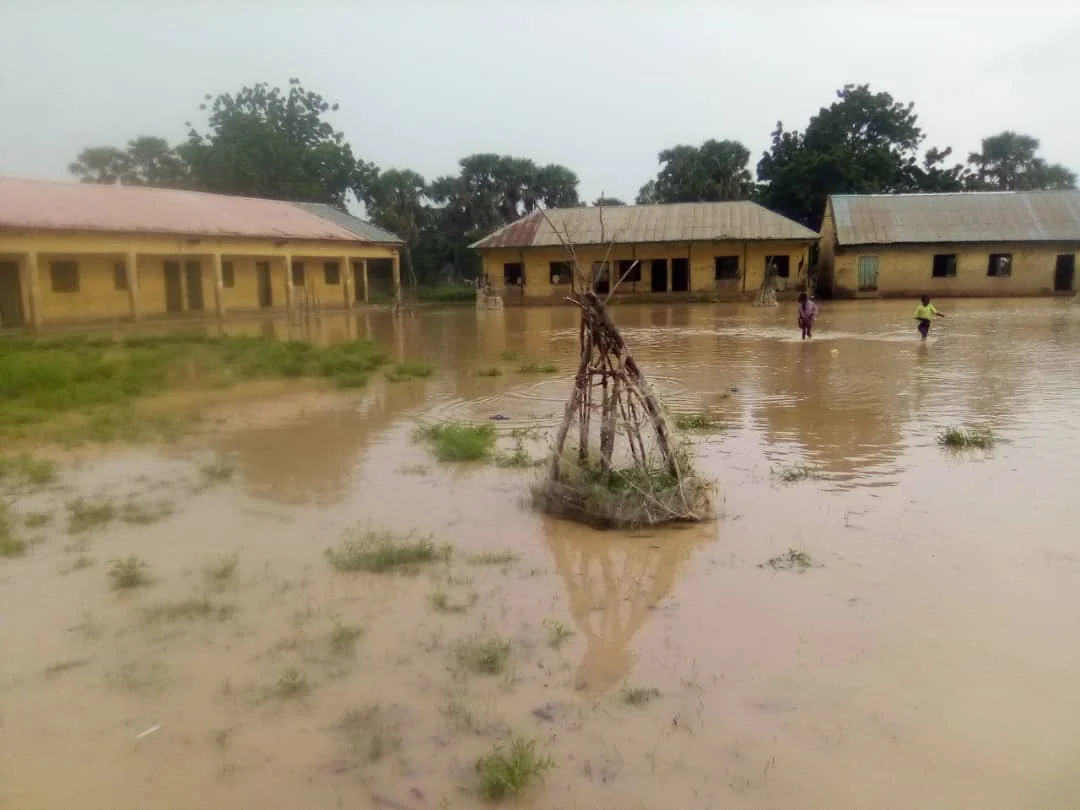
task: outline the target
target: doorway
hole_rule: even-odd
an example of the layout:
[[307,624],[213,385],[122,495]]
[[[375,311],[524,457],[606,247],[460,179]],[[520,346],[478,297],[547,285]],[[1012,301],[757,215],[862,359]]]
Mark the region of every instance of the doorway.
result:
[[186,262],[184,267],[187,292],[188,311],[202,311],[204,307],[202,277],[201,266],[199,260],[191,260]]
[[163,266],[164,271],[165,304],[166,312],[173,313],[179,313],[183,311],[183,287],[179,262],[173,261],[165,261]]
[[351,270],[353,281],[353,295],[354,303],[364,303],[364,286],[363,265],[363,261],[351,262]]
[[690,288],[689,279],[689,263],[687,258],[677,258],[671,260],[671,292],[688,292]]
[[1074,290],[1076,258],[1074,254],[1063,254],[1056,257],[1054,281],[1054,292],[1070,292]]
[[257,287],[258,301],[260,307],[265,308],[273,307],[272,277],[271,272],[271,266],[269,262],[256,262]]
[[3,261],[0,265],[0,327],[17,327],[25,324],[25,318],[21,287],[20,268],[17,262]]
[[668,268],[666,259],[655,259],[651,261],[650,269],[651,292],[656,293],[667,292],[668,288]]

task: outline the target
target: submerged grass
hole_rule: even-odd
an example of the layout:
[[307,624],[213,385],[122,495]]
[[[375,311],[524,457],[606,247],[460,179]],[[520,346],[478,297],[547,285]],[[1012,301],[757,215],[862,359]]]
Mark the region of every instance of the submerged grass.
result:
[[495,446],[496,434],[494,427],[490,424],[477,426],[451,422],[420,426],[415,433],[417,438],[429,444],[437,459],[444,462],[460,462],[484,460],[491,456]]
[[133,417],[136,400],[169,390],[207,390],[225,388],[243,380],[312,377],[355,385],[386,361],[383,353],[369,341],[358,341],[323,347],[301,342],[283,342],[261,337],[220,337],[197,334],[171,334],[156,336],[136,336],[117,341],[103,338],[69,337],[54,339],[14,338],[0,344],[0,436],[106,441],[144,437],[166,431],[167,425],[148,424],[149,420]]
[[515,738],[506,749],[498,745],[478,761],[476,767],[480,781],[479,792],[484,799],[493,802],[516,796],[534,780],[542,776],[555,765],[550,757],[538,754],[536,741],[523,738]]
[[386,372],[387,379],[392,382],[396,382],[414,379],[430,377],[434,373],[434,369],[431,365],[424,362],[413,361],[399,363]]
[[504,672],[510,653],[511,646],[509,642],[499,637],[473,639],[460,643],[455,650],[456,658],[461,665],[472,672],[478,674],[496,675]]
[[548,646],[554,649],[559,649],[565,641],[574,635],[574,631],[562,622],[555,620],[550,620],[545,622],[548,632]]
[[501,369],[497,367],[488,367],[479,369],[476,372],[476,376],[481,377],[497,377],[502,376],[503,373]]
[[631,687],[626,687],[621,694],[621,700],[628,705],[643,705],[649,703],[654,699],[659,698],[661,694],[659,690],[655,688]]
[[54,461],[35,457],[24,453],[13,456],[0,456],[0,484],[12,484],[24,486],[35,489],[49,485],[57,480],[57,467]]
[[538,466],[543,464],[543,459],[535,459],[529,455],[522,442],[518,440],[513,451],[508,453],[504,452],[498,452],[494,454],[493,459],[495,465],[502,468],[524,469]]
[[723,423],[715,419],[707,413],[701,412],[702,413],[680,414],[675,416],[675,424],[678,429],[684,431],[702,431],[719,430],[723,428]]
[[518,561],[521,555],[509,549],[504,550],[479,552],[468,557],[468,562],[473,565],[490,566],[505,566],[510,565]]
[[533,361],[519,365],[518,373],[525,374],[550,374],[557,373],[558,367],[556,364],[548,362],[539,362]]
[[355,643],[363,634],[363,629],[358,626],[336,622],[330,634],[329,643],[330,649],[333,654],[341,657],[352,655],[355,651]]
[[108,574],[114,589],[122,590],[140,587],[150,584],[152,580],[150,576],[148,563],[136,556],[130,556],[126,558],[114,561],[109,569]]
[[0,502],[0,558],[12,558],[22,556],[26,553],[29,544],[15,534],[15,517],[9,506],[5,502]]
[[[419,537],[412,533],[402,536],[389,531],[364,530],[334,549],[327,549],[325,553],[329,564],[335,569],[342,572],[353,572],[362,571],[380,573],[433,561],[441,554],[430,536]],[[444,556],[450,552],[443,550]]]
[[777,570],[795,570],[801,573],[813,567],[813,561],[810,554],[806,551],[793,548],[790,548],[786,553],[768,559],[764,565]]
[[236,609],[233,605],[214,602],[207,597],[203,596],[167,602],[162,602],[148,607],[143,610],[143,618],[146,623],[153,623],[169,621],[205,619],[215,619],[222,621],[227,619],[234,615]]
[[771,470],[773,476],[783,483],[794,483],[802,481],[816,479],[820,477],[818,473],[812,468],[804,464],[797,464],[788,466],[777,468]]
[[989,450],[995,445],[996,439],[992,431],[986,428],[950,427],[939,434],[937,440],[940,445],[952,449],[976,449]]
[[110,500],[90,500],[79,497],[67,505],[68,517],[68,531],[74,534],[87,532],[109,525],[117,516],[116,506]]

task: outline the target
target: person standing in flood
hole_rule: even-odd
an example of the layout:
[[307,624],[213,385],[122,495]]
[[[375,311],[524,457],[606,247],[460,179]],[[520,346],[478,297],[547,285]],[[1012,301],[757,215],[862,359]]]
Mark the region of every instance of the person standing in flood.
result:
[[915,310],[914,318],[918,321],[918,330],[921,336],[922,340],[926,340],[930,329],[931,321],[934,317],[944,318],[945,315],[937,311],[931,302],[930,296],[924,294],[921,298],[921,303]]
[[807,293],[803,292],[798,296],[798,324],[802,333],[802,339],[812,338],[813,321],[817,313],[817,307],[815,303],[811,301]]

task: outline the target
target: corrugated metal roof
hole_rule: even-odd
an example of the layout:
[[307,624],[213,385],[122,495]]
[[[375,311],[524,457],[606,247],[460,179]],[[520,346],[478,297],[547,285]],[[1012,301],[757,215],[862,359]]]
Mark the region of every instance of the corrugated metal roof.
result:
[[69,183],[9,178],[0,178],[0,229],[94,231],[120,233],[149,233],[215,237],[221,236],[340,241],[347,242],[371,241],[343,225],[289,202],[144,187]]
[[[751,201],[692,203],[603,207],[603,235],[598,207],[549,209],[546,214],[561,234],[568,232],[573,244],[632,243],[744,240],[815,240],[818,234],[791,220]],[[473,244],[474,248],[557,246],[561,244],[558,236],[541,212],[537,211],[497,231]]]
[[935,193],[895,195],[833,195],[830,201],[839,245],[998,242],[1080,241],[1080,191],[1064,191]]
[[293,204],[345,228],[363,240],[381,243],[403,243],[401,238],[368,222],[341,211],[329,205],[321,203],[300,203],[293,203]]

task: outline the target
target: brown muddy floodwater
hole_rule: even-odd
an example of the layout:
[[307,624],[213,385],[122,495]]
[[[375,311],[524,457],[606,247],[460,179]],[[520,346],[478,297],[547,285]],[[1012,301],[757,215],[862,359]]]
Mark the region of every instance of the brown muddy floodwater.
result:
[[[398,383],[378,379],[356,394],[292,393],[216,414],[208,431],[165,449],[100,451],[70,460],[45,491],[12,495],[16,512],[52,514],[28,556],[0,561],[0,806],[14,810],[402,809],[478,807],[476,758],[515,735],[534,738],[555,767],[516,801],[532,808],[1080,808],[1080,305],[1065,301],[955,301],[926,344],[917,341],[909,302],[825,304],[814,341],[799,341],[793,306],[683,305],[615,308],[615,318],[672,412],[713,412],[727,429],[694,437],[700,466],[718,482],[717,522],[642,533],[602,533],[539,516],[521,504],[535,471],[440,465],[409,437],[419,422],[449,419],[495,422],[508,448],[513,429],[533,429],[525,445],[538,456],[568,391],[577,335],[572,309],[440,310],[395,323],[386,313],[323,319],[311,336],[322,341],[370,335],[398,359],[426,359],[439,369],[431,378]],[[428,533],[456,553],[413,574],[336,574],[323,555],[355,526]],[[507,671],[497,676],[467,673],[454,656],[461,641],[491,635],[511,642]],[[135,518],[70,533],[66,505],[78,496],[134,506]],[[1000,440],[992,452],[950,453],[935,444],[939,429],[961,423],[989,427]],[[147,561],[153,584],[125,591],[110,589],[109,562],[131,554]],[[808,552],[814,566],[801,573],[762,566],[791,547]],[[522,375],[502,352],[559,364],[559,376]],[[473,556],[508,548],[519,556],[507,564],[479,565]],[[215,457],[235,469],[228,481],[200,468]],[[786,484],[778,474],[799,464],[818,476]],[[624,700],[628,687],[660,691],[642,706]],[[279,333],[283,325],[246,322],[228,330]],[[549,643],[558,623],[573,633],[557,649]],[[206,573],[235,554],[236,572]],[[476,376],[495,365],[503,376]]]

